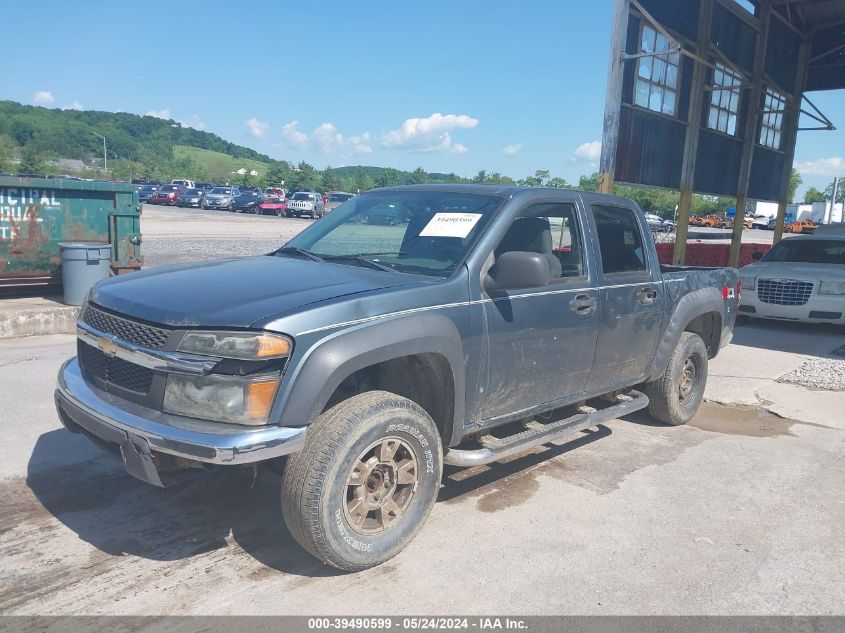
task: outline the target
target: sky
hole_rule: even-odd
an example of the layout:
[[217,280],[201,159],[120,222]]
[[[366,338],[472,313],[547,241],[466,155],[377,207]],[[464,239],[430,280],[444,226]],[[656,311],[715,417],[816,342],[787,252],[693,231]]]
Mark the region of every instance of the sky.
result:
[[[383,0],[302,2],[263,0],[237,3],[216,1],[72,2],[35,0],[4,4],[4,49],[8,52],[0,98],[49,107],[122,111],[171,118],[282,160],[310,162],[318,167],[362,164],[455,173],[469,178],[482,169],[520,178],[542,168],[571,182],[597,169],[606,85],[612,0],[453,1]],[[795,162],[805,184],[823,189],[835,175],[845,176],[845,131],[800,132]],[[845,126],[845,91],[810,93],[810,97],[836,125]]]

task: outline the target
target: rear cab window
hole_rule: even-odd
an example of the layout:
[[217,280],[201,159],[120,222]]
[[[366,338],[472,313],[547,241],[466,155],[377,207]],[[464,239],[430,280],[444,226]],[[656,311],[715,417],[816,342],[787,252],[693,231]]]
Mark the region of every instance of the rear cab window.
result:
[[648,263],[643,236],[640,225],[633,210],[625,207],[597,204],[592,204],[591,208],[597,232],[602,271],[605,276],[623,274],[648,274]]

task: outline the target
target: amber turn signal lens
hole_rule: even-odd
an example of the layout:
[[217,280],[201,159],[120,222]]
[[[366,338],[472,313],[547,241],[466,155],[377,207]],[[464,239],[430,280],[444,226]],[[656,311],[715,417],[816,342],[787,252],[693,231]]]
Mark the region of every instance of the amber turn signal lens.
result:
[[268,335],[262,335],[258,337],[258,348],[256,356],[260,358],[277,357],[285,356],[289,354],[291,350],[291,345],[288,339],[276,336]]
[[275,379],[271,381],[253,382],[248,384],[247,389],[247,407],[250,418],[264,420],[268,417],[273,398],[278,383]]

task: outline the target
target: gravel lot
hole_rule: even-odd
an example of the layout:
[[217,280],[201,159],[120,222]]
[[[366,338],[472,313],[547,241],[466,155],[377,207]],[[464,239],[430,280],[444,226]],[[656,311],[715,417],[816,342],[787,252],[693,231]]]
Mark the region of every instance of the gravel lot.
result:
[[147,268],[199,260],[264,254],[282,245],[310,224],[314,220],[251,215],[211,210],[185,209],[144,204],[141,221],[142,237],[142,250]]
[[797,369],[781,377],[778,382],[800,385],[812,389],[845,392],[845,360],[833,358],[817,358],[806,361]]

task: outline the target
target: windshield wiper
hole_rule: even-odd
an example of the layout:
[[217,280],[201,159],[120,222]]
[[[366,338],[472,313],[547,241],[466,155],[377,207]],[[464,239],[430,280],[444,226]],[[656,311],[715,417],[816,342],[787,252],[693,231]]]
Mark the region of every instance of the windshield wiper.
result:
[[313,261],[325,261],[322,257],[306,249],[295,247],[283,247],[272,253],[275,255],[287,255],[302,256]]
[[376,261],[370,260],[360,255],[327,255],[323,258],[329,261],[350,260],[355,262],[364,267],[391,272],[397,272],[394,268]]

